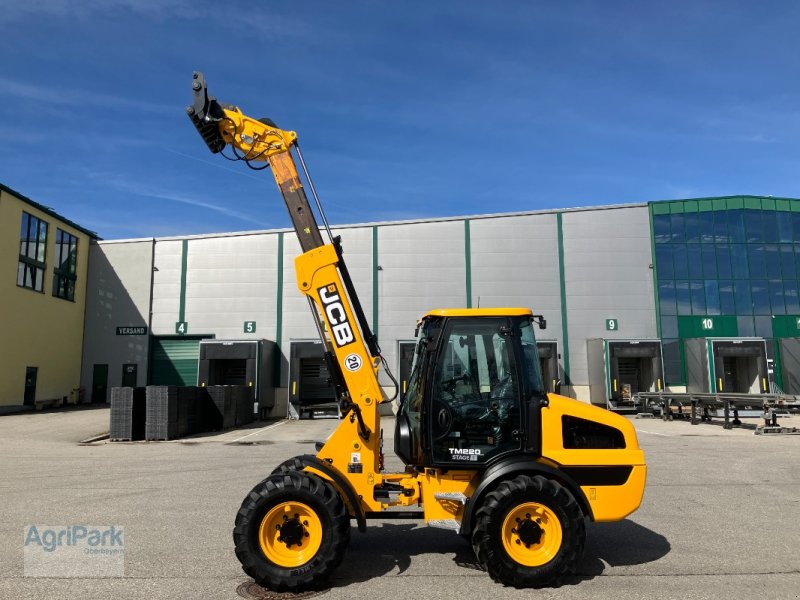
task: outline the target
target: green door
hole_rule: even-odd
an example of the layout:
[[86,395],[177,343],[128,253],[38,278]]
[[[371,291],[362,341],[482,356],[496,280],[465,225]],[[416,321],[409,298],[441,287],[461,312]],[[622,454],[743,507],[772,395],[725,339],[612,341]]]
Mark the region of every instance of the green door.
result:
[[178,337],[152,337],[151,352],[151,385],[163,385],[192,386],[197,385],[197,380],[199,353],[199,343],[202,337],[191,337],[182,336]]

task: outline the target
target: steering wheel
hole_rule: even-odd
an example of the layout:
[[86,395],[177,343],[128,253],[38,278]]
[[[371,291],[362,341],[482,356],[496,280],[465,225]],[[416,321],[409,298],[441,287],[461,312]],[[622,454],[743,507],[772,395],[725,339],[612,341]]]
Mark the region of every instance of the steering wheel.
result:
[[444,380],[440,383],[442,389],[450,394],[454,394],[456,386],[456,384],[460,381],[471,384],[472,383],[470,375],[466,371],[464,373],[458,376],[454,377],[450,379]]

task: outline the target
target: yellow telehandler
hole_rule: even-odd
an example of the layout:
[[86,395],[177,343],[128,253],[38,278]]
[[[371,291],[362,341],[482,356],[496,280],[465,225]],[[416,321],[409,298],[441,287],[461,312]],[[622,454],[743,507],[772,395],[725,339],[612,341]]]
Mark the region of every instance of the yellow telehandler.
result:
[[[209,95],[203,73],[193,73],[193,102],[186,112],[213,154],[230,147],[232,157],[255,169],[270,167],[286,204],[303,252],[295,258],[297,285],[307,300],[324,348],[342,417],[336,430],[314,455],[298,456],[282,464],[247,494],[236,516],[233,537],[236,554],[245,572],[261,585],[276,591],[300,591],[320,587],[344,558],[353,519],[362,533],[369,519],[417,518],[432,526],[450,529],[470,540],[480,563],[495,581],[518,587],[554,585],[574,570],[584,549],[586,518],[597,522],[622,520],[641,505],[647,467],[633,427],[627,419],[593,406],[544,391],[533,325],[545,326],[544,319],[527,308],[433,309],[418,321],[412,371],[396,417],[394,451],[406,466],[402,472],[385,472],[379,405],[389,400],[378,381],[378,371],[386,367],[377,338],[371,331],[347,269],[339,239],[333,237],[303,159],[295,132],[281,129],[268,119],[255,119]],[[297,155],[324,226],[325,241],[305,192],[293,155]]]

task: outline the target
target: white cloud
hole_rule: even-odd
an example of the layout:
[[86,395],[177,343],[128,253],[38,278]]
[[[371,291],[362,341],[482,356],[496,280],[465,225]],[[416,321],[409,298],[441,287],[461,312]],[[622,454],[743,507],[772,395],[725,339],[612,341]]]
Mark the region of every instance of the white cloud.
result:
[[17,20],[31,16],[64,18],[66,17],[83,18],[97,14],[111,14],[124,11],[139,15],[160,19],[168,17],[185,17],[190,15],[194,3],[188,0],[79,0],[68,2],[61,0],[27,0],[23,2],[14,2],[5,7],[2,14],[4,20]]
[[264,228],[271,227],[269,223],[254,218],[250,215],[196,196],[135,182],[105,173],[87,173],[87,177],[121,192],[129,193],[135,195],[160,200],[164,200],[188,205],[216,212]]
[[160,104],[97,92],[33,84],[4,77],[0,77],[0,86],[6,96],[12,96],[26,100],[61,106],[84,107],[90,106],[121,110],[134,110],[138,112],[169,114],[176,114],[176,107],[165,104]]
[[276,5],[271,5],[268,10],[261,10],[256,6],[247,6],[246,9],[198,0],[71,0],[25,0],[7,3],[0,12],[0,22],[10,23],[31,18],[41,19],[45,18],[83,20],[98,16],[124,17],[133,16],[160,22],[171,20],[211,20],[218,28],[236,32],[257,39],[272,39],[291,36],[295,38],[312,34],[308,24],[302,20],[278,14]]

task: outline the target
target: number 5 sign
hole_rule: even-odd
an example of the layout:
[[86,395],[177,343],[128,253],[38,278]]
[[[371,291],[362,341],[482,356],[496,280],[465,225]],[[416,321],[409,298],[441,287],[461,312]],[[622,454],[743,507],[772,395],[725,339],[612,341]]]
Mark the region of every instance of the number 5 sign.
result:
[[618,319],[614,318],[609,318],[611,319],[606,319],[605,322],[606,330],[611,331],[615,331],[619,329],[619,323]]

